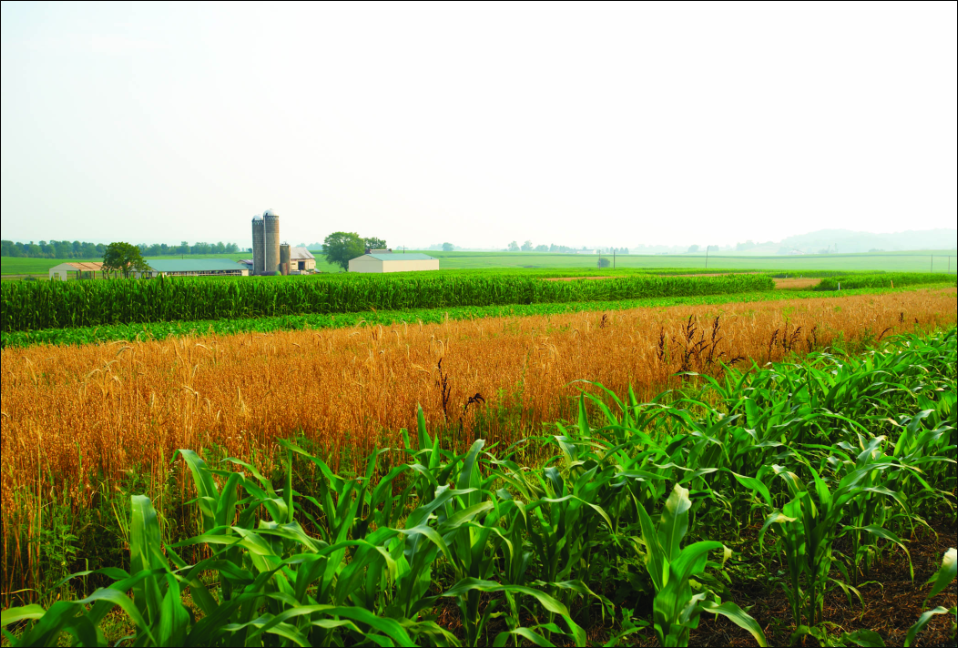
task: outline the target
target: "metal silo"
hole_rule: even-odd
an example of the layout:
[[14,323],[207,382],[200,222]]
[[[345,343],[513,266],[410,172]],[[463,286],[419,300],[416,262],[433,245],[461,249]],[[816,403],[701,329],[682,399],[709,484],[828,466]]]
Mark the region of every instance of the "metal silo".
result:
[[283,276],[288,276],[290,272],[291,258],[291,249],[289,244],[284,243],[280,245],[280,271]]
[[264,273],[268,275],[274,275],[279,271],[280,261],[280,233],[279,216],[275,214],[272,210],[267,210],[264,214],[264,227],[265,231],[264,252]]
[[264,220],[262,216],[256,214],[252,221],[253,244],[252,248],[253,252],[253,265],[252,274],[257,275],[263,275],[265,266],[264,264],[265,258],[264,254],[265,250],[265,233]]

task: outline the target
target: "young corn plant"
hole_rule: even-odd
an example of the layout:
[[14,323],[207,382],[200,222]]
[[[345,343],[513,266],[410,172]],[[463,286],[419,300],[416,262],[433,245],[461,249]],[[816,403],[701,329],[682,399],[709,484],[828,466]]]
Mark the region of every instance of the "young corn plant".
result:
[[639,504],[638,512],[641,520],[642,538],[637,549],[643,556],[647,570],[655,586],[654,611],[654,629],[661,645],[668,648],[688,646],[690,631],[697,628],[702,612],[724,616],[751,634],[762,647],[767,646],[766,638],[756,621],[733,603],[722,603],[705,591],[694,592],[701,587],[693,580],[703,576],[709,566],[708,554],[718,551],[729,551],[719,542],[700,542],[681,549],[681,544],[689,530],[689,514],[692,504],[687,490],[676,485],[656,526],[643,506]]
[[[855,531],[861,531],[895,543],[904,549],[900,540],[890,532],[878,527],[845,527],[843,522],[853,504],[870,494],[896,499],[897,494],[870,481],[874,476],[900,467],[897,463],[886,461],[871,463],[848,474],[831,490],[818,471],[809,465],[807,469],[813,477],[812,488],[807,487],[796,474],[780,466],[774,466],[764,473],[779,477],[786,485],[790,501],[780,510],[773,510],[760,534],[759,541],[763,548],[766,533],[771,529],[778,535],[787,566],[787,581],[781,584],[791,606],[798,635],[807,634],[821,623],[825,596],[831,586],[841,588],[851,600],[852,593],[861,598],[857,590],[842,581],[832,578],[833,569],[839,569],[847,582],[847,570],[833,552],[836,539]],[[768,487],[758,479],[738,478],[742,485],[755,491],[764,499],[768,507],[772,509],[772,498]]]

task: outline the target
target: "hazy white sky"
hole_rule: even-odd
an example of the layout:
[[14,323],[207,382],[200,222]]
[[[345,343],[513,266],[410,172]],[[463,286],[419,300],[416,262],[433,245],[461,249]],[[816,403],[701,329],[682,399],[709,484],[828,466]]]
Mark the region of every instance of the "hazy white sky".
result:
[[512,240],[573,245],[710,244],[772,240],[825,227],[889,232],[953,226],[957,217],[956,2],[453,3],[317,4],[28,3],[2,2],[2,238],[20,240],[226,241],[249,245],[251,216],[274,207],[290,243],[318,241],[337,229],[379,236],[396,246],[435,243],[503,247]]

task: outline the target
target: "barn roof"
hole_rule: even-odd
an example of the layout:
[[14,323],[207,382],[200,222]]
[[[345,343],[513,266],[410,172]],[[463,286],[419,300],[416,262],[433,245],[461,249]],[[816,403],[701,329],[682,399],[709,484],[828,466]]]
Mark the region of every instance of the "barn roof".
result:
[[299,261],[306,260],[311,260],[315,259],[314,255],[306,248],[297,246],[291,248],[291,260]]
[[395,261],[416,261],[435,260],[435,258],[424,254],[402,253],[387,253],[383,254],[369,254],[364,256],[373,258],[377,260],[394,262]]
[[226,271],[238,271],[248,269],[244,266],[226,259],[201,259],[187,260],[161,260],[147,261],[148,265],[156,272],[203,272]]
[[59,265],[52,269],[64,269],[69,268],[73,270],[87,272],[98,272],[102,270],[103,263],[97,262],[68,262]]

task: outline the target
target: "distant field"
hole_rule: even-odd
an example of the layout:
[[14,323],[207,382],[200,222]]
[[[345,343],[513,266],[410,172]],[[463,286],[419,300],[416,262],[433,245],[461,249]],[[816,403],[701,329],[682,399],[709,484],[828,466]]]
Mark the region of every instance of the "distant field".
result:
[[[956,273],[955,251],[918,251],[913,252],[870,254],[786,256],[772,256],[768,257],[713,255],[708,258],[708,270],[749,271],[782,271],[793,272],[830,270],[841,271],[929,272]],[[445,270],[547,269],[596,269],[600,255],[486,252],[443,252],[425,251],[421,252],[440,259],[440,267]],[[615,257],[618,269],[666,269],[705,270],[707,258],[703,255],[660,255],[649,256],[628,255]],[[2,275],[48,274],[50,268],[70,260],[3,258],[0,267]],[[192,259],[221,258],[235,261],[250,258],[249,253],[187,257]],[[325,262],[320,253],[313,252],[317,259],[317,270],[329,273],[339,273],[340,269]],[[149,259],[174,259],[180,256],[149,257]],[[600,256],[612,260],[611,255]],[[100,261],[103,259],[90,259],[86,261]]]
[[[955,251],[919,251],[915,252],[872,254],[784,256],[765,257],[709,255],[708,269],[742,270],[777,270],[797,272],[819,270],[913,272],[928,272],[932,270],[932,257],[934,257],[934,271],[955,273],[956,269]],[[454,269],[530,268],[534,269],[561,268],[596,268],[600,256],[567,254],[486,252],[428,252],[422,252],[439,259],[441,269]],[[663,269],[667,268],[706,269],[705,255],[660,255],[650,256],[627,255],[616,257],[616,267],[623,268]],[[600,255],[611,260],[612,255]]]
[[[76,259],[57,260],[51,259],[3,258],[0,262],[0,275],[33,275],[48,274],[50,269],[65,262],[102,262],[102,258],[88,259],[84,260]],[[252,258],[250,253],[237,253],[239,254],[202,255],[183,257],[179,255],[152,257],[147,257],[148,260],[178,259],[182,258],[193,259],[228,259],[234,261]],[[339,268],[328,264],[322,256],[316,255],[317,269],[323,272],[339,272]]]

